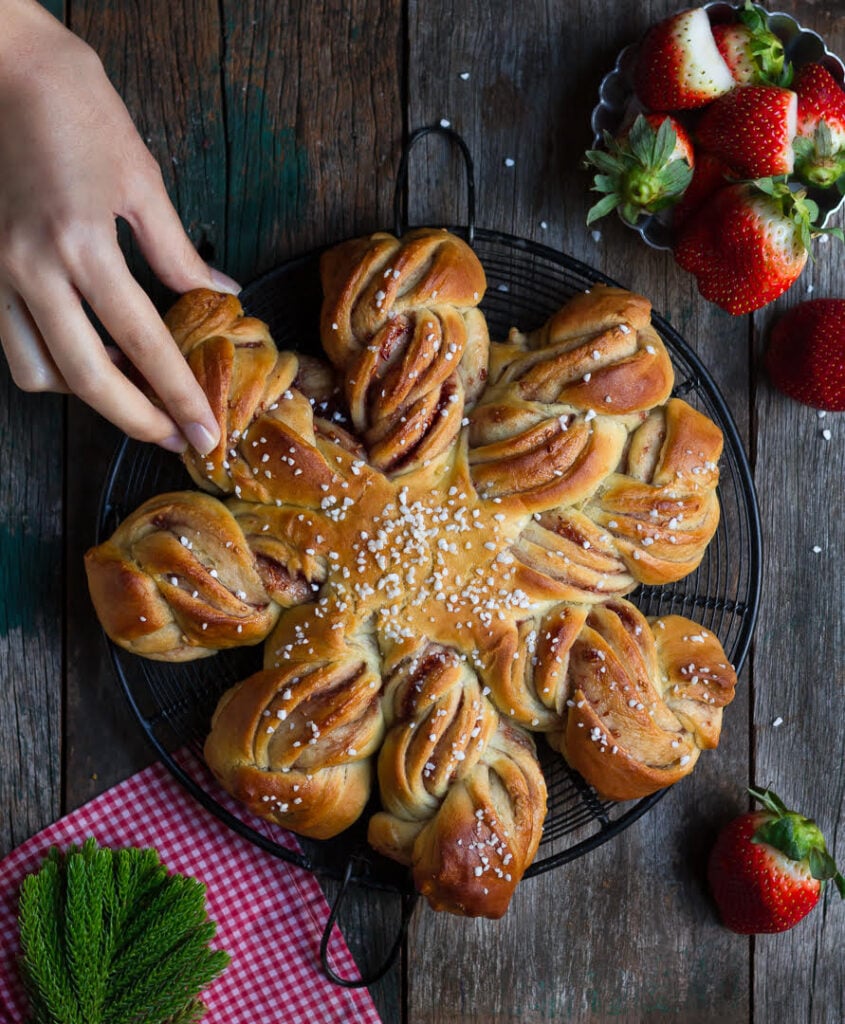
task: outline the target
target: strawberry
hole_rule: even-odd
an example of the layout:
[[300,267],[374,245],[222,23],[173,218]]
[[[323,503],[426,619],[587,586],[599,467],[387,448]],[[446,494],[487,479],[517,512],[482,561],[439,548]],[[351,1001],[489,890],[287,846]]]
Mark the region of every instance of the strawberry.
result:
[[708,864],[708,880],[723,922],[730,929],[741,934],[775,933],[790,929],[807,915],[818,903],[824,881],[832,878],[841,896],[845,899],[845,881],[827,850],[824,838],[816,823],[788,809],[771,790],[749,788],[749,792],[764,806],[765,810],[743,814],[728,823],[720,833],[711,852]]
[[633,226],[641,214],[652,214],[677,201],[689,183],[694,160],[692,146],[688,133],[673,117],[661,114],[638,115],[631,127],[613,138],[608,131],[604,133],[605,150],[588,150],[585,155],[586,163],[597,168],[592,191],[606,193],[588,212],[587,220],[589,224],[617,208],[623,220]]
[[803,66],[796,76],[794,87],[798,97],[797,116],[797,137],[794,141],[796,174],[807,184],[827,188],[839,183],[841,190],[845,191],[845,125],[845,93],[829,71],[821,64],[815,63]]
[[772,384],[791,398],[816,408],[832,411],[845,411],[845,299],[821,298],[803,302],[782,316],[771,331],[766,358],[766,365]]
[[733,88],[735,83],[728,67],[717,48],[706,11],[701,7],[680,12],[653,25],[647,32],[639,46],[634,69],[634,86],[636,94],[645,107],[659,112],[701,107]]
[[746,0],[745,6],[739,13],[740,22],[720,22],[712,25],[712,31],[718,49],[730,70],[735,82],[742,85],[761,84],[788,85],[792,74],[791,65],[785,62],[785,53],[782,41],[768,29],[764,13]]
[[784,292],[798,278],[807,260],[814,221],[819,208],[801,192],[792,192],[784,181],[762,180],[727,185],[718,190],[681,229],[674,251],[675,260],[684,269],[694,274],[701,295],[736,316],[762,307]]
[[696,139],[701,147],[724,160],[739,176],[750,178],[791,174],[794,161],[792,141],[796,134],[797,96],[790,90],[772,86],[739,86],[731,92],[715,100],[703,114],[697,128]]
[[709,200],[716,191],[731,180],[731,171],[721,159],[705,152],[699,152],[696,158],[690,183],[678,202],[672,209],[672,226],[677,233],[694,213],[698,211],[705,202]]

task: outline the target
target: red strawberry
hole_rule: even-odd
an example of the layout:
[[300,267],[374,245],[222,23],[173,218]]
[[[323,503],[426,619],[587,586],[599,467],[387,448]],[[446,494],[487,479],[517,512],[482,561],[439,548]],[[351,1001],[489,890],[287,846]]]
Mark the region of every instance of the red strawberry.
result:
[[771,791],[750,788],[750,792],[767,809],[742,815],[730,822],[719,834],[708,862],[708,880],[723,922],[729,929],[742,934],[774,933],[790,929],[808,914],[818,902],[824,880],[833,879],[841,896],[845,897],[845,881],[827,850],[823,835],[814,822],[786,808],[782,801]]
[[835,184],[845,173],[845,92],[826,68],[818,63],[803,66],[796,76],[794,88],[798,96],[797,119],[797,137],[794,142],[796,157],[795,170],[806,184],[826,188]]
[[816,408],[832,411],[845,411],[845,299],[821,298],[801,303],[782,316],[771,331],[766,358],[766,365],[772,384],[791,398]]
[[819,209],[803,192],[793,193],[785,183],[762,179],[757,182],[728,185],[718,190],[709,203],[705,203],[681,230],[674,251],[675,260],[684,269],[694,274],[701,295],[735,316],[763,306],[784,292],[799,277],[808,257],[813,222]]
[[677,233],[693,214],[720,188],[725,186],[731,180],[731,171],[720,158],[701,151],[697,156],[690,183],[680,200],[672,209],[672,225]]
[[593,190],[605,194],[588,212],[587,221],[588,225],[616,208],[624,220],[633,226],[641,214],[652,214],[677,201],[689,183],[694,159],[692,145],[687,132],[674,118],[664,114],[639,115],[631,127],[614,138],[608,132],[604,133],[605,150],[588,150],[585,156],[587,164],[597,168]]
[[711,28],[718,49],[731,71],[734,80],[740,84],[764,84],[787,85],[791,76],[791,67],[786,63],[783,42],[768,29],[767,22],[761,10],[746,0],[745,6],[739,13],[740,22],[715,23]]
[[772,86],[741,86],[718,99],[703,113],[696,132],[696,140],[702,148],[720,157],[740,176],[751,178],[788,174],[793,170],[794,157],[792,142],[796,132],[797,95],[789,90]]
[[634,71],[634,86],[636,94],[646,107],[658,112],[701,107],[734,87],[735,83],[727,65],[717,49],[706,11],[701,7],[681,12],[653,25],[648,31],[640,44]]

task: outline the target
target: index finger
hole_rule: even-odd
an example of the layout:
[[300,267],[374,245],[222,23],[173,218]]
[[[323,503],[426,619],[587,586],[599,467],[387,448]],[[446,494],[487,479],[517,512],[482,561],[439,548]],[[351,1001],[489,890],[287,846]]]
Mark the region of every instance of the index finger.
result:
[[141,440],[152,441],[174,451],[184,451],[185,440],[168,414],[151,403],[113,363],[82,306],[77,292],[65,278],[55,273],[48,273],[32,281],[32,287],[22,296],[61,376],[71,391],[128,434]]
[[141,373],[192,446],[202,454],[211,451],[218,444],[220,429],[205,395],[150,299],[129,272],[119,247],[114,243],[108,251],[100,250],[78,265],[75,283],[115,342]]

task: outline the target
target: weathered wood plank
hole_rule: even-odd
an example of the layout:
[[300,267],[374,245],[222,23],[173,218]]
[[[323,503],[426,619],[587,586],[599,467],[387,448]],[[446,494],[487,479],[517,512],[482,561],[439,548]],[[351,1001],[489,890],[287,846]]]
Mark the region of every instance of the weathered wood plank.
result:
[[[0,354],[0,687],[5,709],[0,719],[0,858],[33,833],[51,822],[59,813],[61,797],[63,631],[62,626],[62,549],[61,544],[64,424],[64,403],[60,397],[23,395],[16,387]],[[64,14],[62,0],[49,0],[43,5],[61,20]]]
[[[845,432],[841,414],[829,414],[821,420],[814,410],[791,401],[771,388],[761,362],[771,324],[788,308],[812,297],[845,297],[845,270],[839,242],[815,246],[816,261],[808,266],[795,286],[779,301],[756,316],[755,389],[756,474],[767,553],[762,607],[755,645],[753,730],[755,782],[773,787],[787,803],[819,822],[841,866],[845,853],[845,719],[836,709],[845,687],[845,580],[840,565],[845,546],[845,521],[840,508],[845,479]],[[778,936],[759,936],[755,944],[754,1001],[756,1020],[793,1019],[813,1024],[834,1024],[845,1019],[845,975],[841,953],[845,935],[845,916],[830,885],[822,906],[793,930]],[[845,11],[840,4],[824,6],[805,1],[783,5],[798,21],[820,33],[834,52],[845,54]],[[845,223],[840,211],[834,222]]]
[[[693,775],[618,839],[572,864],[524,883],[502,922],[464,922],[422,911],[411,930],[409,1017],[413,1022],[572,1021],[712,1020],[743,1021],[749,1018],[750,945],[720,928],[710,909],[703,878],[703,853],[717,820],[740,805],[748,774],[747,680],[744,676],[735,704],[729,710],[720,751],[704,757]],[[714,371],[746,439],[748,428],[748,324],[713,310],[697,296],[693,281],[675,267],[668,253],[652,251],[613,218],[599,225],[595,236],[584,224],[591,200],[588,175],[579,166],[579,156],[591,141],[589,118],[600,80],[622,46],[636,39],[650,22],[672,11],[674,4],[616,5],[612,16],[599,4],[551,6],[537,2],[467,13],[465,5],[444,3],[434,18],[429,5],[410,4],[410,126],[447,120],[466,137],[475,158],[478,178],[479,224],[558,247],[650,297]],[[429,145],[426,159],[412,166],[412,219],[459,219],[451,204],[459,168],[441,146]],[[437,53],[436,73],[429,57]]]
[[[220,64],[222,43],[216,2],[174,5],[158,1],[153,11],[106,0],[94,0],[73,5],[71,27],[97,50],[114,85],[124,99],[143,138],[160,163],[168,190],[194,243],[212,260],[224,252],[225,198],[225,144],[220,101]],[[154,759],[120,691],[88,598],[82,556],[94,540],[100,494],[109,460],[121,435],[73,399],[69,410],[68,465],[81,467],[68,476],[66,528],[68,655],[66,707],[66,805],[71,809]],[[150,273],[126,231],[122,234],[132,271],[163,307],[172,298]]]
[[0,857],[57,817],[61,806],[62,706],[62,582],[63,578],[62,525],[63,458],[64,435],[63,400],[56,396],[23,395],[12,382],[4,361],[0,358],[0,691],[4,706],[0,722]]
[[393,178],[401,135],[400,4],[360,0],[350,3],[302,4],[288,0],[280,4],[226,3],[225,97],[229,145],[228,269],[237,276],[250,278],[292,254],[389,224]]

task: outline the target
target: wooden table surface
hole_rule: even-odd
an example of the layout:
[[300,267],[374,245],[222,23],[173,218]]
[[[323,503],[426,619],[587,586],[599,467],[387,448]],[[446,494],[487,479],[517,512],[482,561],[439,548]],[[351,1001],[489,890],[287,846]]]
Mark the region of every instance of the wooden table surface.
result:
[[[845,295],[845,261],[835,244],[817,247],[817,260],[785,298],[752,317],[732,318],[701,299],[691,278],[611,217],[594,232],[585,227],[589,180],[578,160],[590,141],[589,117],[601,78],[620,49],[677,6],[677,0],[647,2],[436,0],[327,0],[323,3],[240,0],[75,0],[52,8],[97,49],[156,158],[191,237],[210,261],[243,281],[312,246],[392,225],[392,195],[399,156],[410,129],[447,118],[466,139],[476,160],[479,225],[539,241],[573,255],[650,298],[710,367],[737,422],[758,488],[764,543],[762,601],[754,641],[717,752],[705,755],[694,773],[626,832],[573,863],[524,882],[501,922],[461,920],[417,907],[400,962],[371,991],[386,1023],[603,1022],[845,1022],[845,912],[832,887],[811,917],[787,934],[744,939],[719,926],[702,880],[707,850],[719,824],[748,806],[747,783],[769,784],[822,825],[841,865],[845,859],[845,658],[843,654],[845,422],[791,402],[771,389],[759,364],[767,329],[776,314],[807,296]],[[81,556],[93,539],[97,502],[117,433],[75,400],[18,394],[2,367],[0,385],[0,854],[153,759],[117,687],[87,594]],[[429,142],[411,167],[412,223],[460,222],[465,202],[456,162],[443,144]],[[343,930],[361,959],[376,962],[399,915],[397,898],[364,890],[344,913]],[[824,36],[833,50],[845,54],[845,2],[783,1],[778,6]],[[133,266],[163,308],[170,299],[132,253]]]

